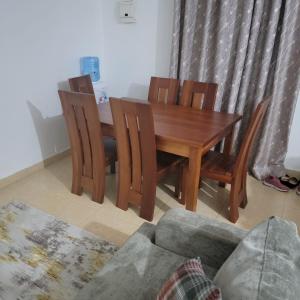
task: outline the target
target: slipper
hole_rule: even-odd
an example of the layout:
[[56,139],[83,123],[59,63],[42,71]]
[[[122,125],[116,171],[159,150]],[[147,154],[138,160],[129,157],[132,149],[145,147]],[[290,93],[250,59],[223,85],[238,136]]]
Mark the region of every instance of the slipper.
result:
[[279,178],[281,183],[291,189],[293,189],[298,186],[299,182],[297,178],[293,177],[288,176],[290,175],[287,175],[283,176]]

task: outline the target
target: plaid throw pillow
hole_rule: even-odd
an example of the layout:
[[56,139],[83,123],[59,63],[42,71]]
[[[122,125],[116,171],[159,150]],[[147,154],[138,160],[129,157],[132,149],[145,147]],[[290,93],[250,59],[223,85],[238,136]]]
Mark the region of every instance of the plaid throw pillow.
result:
[[157,300],[213,300],[221,300],[221,294],[220,289],[216,287],[210,279],[206,277],[202,267],[200,257],[195,259],[191,259],[187,261],[178,268],[175,272],[165,283],[160,291],[159,295],[157,296]]

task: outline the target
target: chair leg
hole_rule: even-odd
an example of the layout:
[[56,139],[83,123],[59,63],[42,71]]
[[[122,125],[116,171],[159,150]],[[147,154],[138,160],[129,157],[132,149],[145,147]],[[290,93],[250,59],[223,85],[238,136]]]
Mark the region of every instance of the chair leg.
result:
[[179,167],[178,174],[178,176],[176,180],[175,187],[175,196],[180,204],[186,204],[184,203],[183,194],[183,187],[184,175],[183,177],[184,170],[184,166],[182,163]]
[[150,222],[153,220],[154,212],[154,207],[155,206],[146,208],[145,206],[141,206],[140,213],[140,217]]
[[234,182],[233,182],[231,186],[230,197],[230,212],[229,219],[232,223],[236,223],[239,217],[239,213],[238,208],[239,207],[238,200],[238,190]]
[[246,193],[244,193],[244,196],[242,202],[240,203],[240,207],[244,209],[247,205],[248,202]]
[[246,178],[247,180],[246,176],[248,175],[245,175],[242,182],[243,195],[243,199],[240,204],[240,207],[244,209],[247,205],[248,201],[247,197],[246,182]]
[[186,170],[187,166],[184,164],[180,166],[181,170],[180,177],[180,197],[178,198],[178,202],[183,205],[187,204],[186,203],[184,196],[185,194],[186,178]]
[[73,178],[73,180],[71,190],[72,193],[77,195],[81,196],[82,194],[83,189],[82,189],[80,181],[78,182],[76,179],[75,182]]
[[181,177],[179,173],[176,179],[175,186],[174,196],[179,200],[180,199],[181,187],[180,177]]
[[202,178],[200,176],[199,183],[199,185],[198,186],[200,190],[202,183]]
[[140,212],[140,217],[150,222],[153,220],[155,206],[156,190],[156,182],[152,181],[154,182],[150,182],[144,186],[144,189],[141,201]]
[[94,189],[92,193],[92,200],[99,203],[103,203],[104,201],[104,191],[103,191],[100,189]]
[[83,195],[82,194],[82,188],[77,186],[75,187],[72,183],[71,193],[75,194],[79,196]]
[[124,193],[119,187],[118,192],[116,206],[121,209],[125,211],[129,210],[128,209],[128,204],[127,193]]
[[72,184],[71,191],[74,194],[78,195],[82,195],[82,191],[81,178],[81,168],[77,169],[74,167],[74,163],[73,164]]
[[[103,203],[104,199],[105,187],[105,177],[101,178],[101,176],[98,180],[94,179],[93,189],[92,194],[92,200],[99,203]],[[97,176],[95,177],[97,178]]]
[[176,180],[175,187],[174,195],[177,200],[179,201],[181,197],[181,185],[179,181],[180,180]]

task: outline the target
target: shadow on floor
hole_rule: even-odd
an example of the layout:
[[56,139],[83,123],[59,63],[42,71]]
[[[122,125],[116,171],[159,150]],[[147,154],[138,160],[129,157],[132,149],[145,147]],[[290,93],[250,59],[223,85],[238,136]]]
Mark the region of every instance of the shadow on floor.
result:
[[224,209],[228,206],[229,192],[226,188],[219,187],[217,182],[212,181],[208,180],[202,180],[200,189],[198,195],[198,199],[207,206],[213,210],[218,214],[222,215],[227,218],[226,210]]
[[[217,182],[207,180],[203,180],[198,195],[198,205],[203,204],[225,218],[228,218],[228,208],[227,210],[229,195],[229,191],[226,189],[218,186]],[[158,185],[158,189],[164,194],[157,192],[156,201],[156,209],[158,209],[164,213],[174,206],[168,204],[168,201],[164,200],[166,195],[178,204],[177,200],[174,196],[174,188],[176,177],[174,176],[170,176],[165,179]],[[70,193],[72,181],[72,165],[71,158],[69,157],[63,160],[64,167],[62,169],[61,166],[56,167],[56,163],[47,167],[47,170],[53,174],[68,190]],[[120,209],[116,207],[117,193],[116,175],[110,173],[108,167],[106,174],[106,178],[105,201],[110,201],[116,209]],[[139,217],[139,208],[130,204],[129,209],[133,211]],[[90,193],[84,192],[88,197],[92,201]],[[184,208],[183,204],[178,206]]]

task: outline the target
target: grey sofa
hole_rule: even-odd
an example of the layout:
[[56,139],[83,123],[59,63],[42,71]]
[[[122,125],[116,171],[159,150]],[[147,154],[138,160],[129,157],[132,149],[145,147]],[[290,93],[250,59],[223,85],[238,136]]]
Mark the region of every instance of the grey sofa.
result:
[[156,226],[145,222],[127,241],[117,253],[96,275],[81,291],[76,299],[120,299],[124,300],[131,299],[155,299],[163,284],[179,266],[189,258],[200,257],[205,273],[220,288],[224,300],[253,300],[291,300],[300,299],[300,241],[297,231],[297,226],[292,222],[276,217],[271,217],[255,227],[249,232],[237,228],[233,226],[215,221],[181,209],[170,209],[160,220]]
[[151,299],[155,299],[159,291],[163,284],[180,265],[189,258],[200,257],[205,271],[208,276],[213,279],[216,273],[247,232],[232,226],[209,219],[181,209],[171,209],[162,217],[156,226],[149,223],[144,223],[127,241],[124,245],[110,261],[97,274],[93,281],[87,284],[76,299]]

